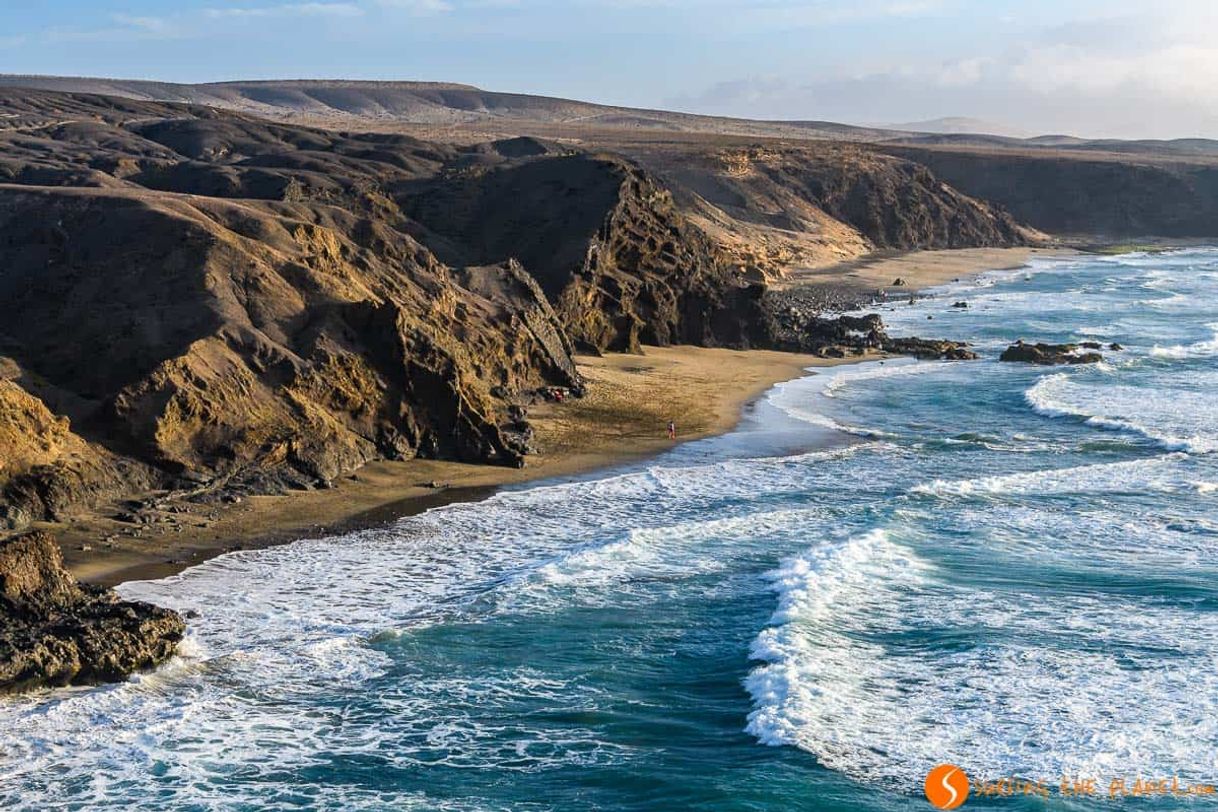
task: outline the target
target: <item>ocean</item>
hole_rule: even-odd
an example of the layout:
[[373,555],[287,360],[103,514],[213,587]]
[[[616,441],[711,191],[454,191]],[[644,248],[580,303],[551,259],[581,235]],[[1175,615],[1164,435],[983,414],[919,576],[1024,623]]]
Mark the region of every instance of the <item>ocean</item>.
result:
[[[501,492],[481,502],[449,505],[378,529],[223,556],[162,581],[125,584],[123,595],[198,613],[181,656],[158,671],[117,686],[59,691],[0,700],[0,808],[8,810],[925,810],[922,780],[937,763],[957,764],[973,782],[967,809],[1107,809],[1112,787],[1175,777],[1179,786],[1218,783],[1218,374],[1218,248],[1164,253],[1058,258],[948,286],[932,299],[880,307],[891,333],[970,340],[985,360],[953,363],[894,360],[841,367],[776,387],[729,436],[686,444],[642,465]],[[1103,342],[1103,364],[1049,368],[997,362],[999,352],[1018,339]],[[1043,786],[1049,796],[984,797],[985,783],[1006,777]],[[1214,801],[1168,796],[1116,802],[1142,809],[1200,808]],[[1061,796],[1063,776],[1071,788],[1095,781],[1096,795]]]

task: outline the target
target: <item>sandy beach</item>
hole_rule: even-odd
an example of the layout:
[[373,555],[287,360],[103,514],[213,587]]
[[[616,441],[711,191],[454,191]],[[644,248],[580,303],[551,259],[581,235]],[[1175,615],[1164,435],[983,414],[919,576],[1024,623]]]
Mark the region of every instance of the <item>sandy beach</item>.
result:
[[[1032,247],[1012,248],[977,248],[950,250],[920,251],[889,254],[873,254],[860,259],[824,268],[794,270],[784,281],[784,286],[819,285],[855,288],[861,293],[870,293],[880,289],[887,289],[899,292],[915,292],[987,271],[1011,269],[1021,267],[1034,257],[1064,256],[1079,253],[1074,249],[1063,247],[1038,248]],[[893,286],[897,279],[903,280],[904,286]]]

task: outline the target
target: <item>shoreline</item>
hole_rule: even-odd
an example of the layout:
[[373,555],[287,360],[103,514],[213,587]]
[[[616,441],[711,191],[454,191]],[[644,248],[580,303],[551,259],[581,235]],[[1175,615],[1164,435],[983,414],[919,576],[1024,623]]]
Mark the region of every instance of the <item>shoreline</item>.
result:
[[[582,356],[576,359],[591,385],[585,399],[534,406],[530,411],[541,453],[530,457],[524,469],[419,459],[373,462],[337,481],[333,489],[254,497],[225,507],[175,505],[164,523],[134,529],[111,518],[105,508],[65,523],[35,525],[56,535],[68,569],[80,580],[105,586],[167,577],[214,557],[238,550],[260,549],[320,535],[333,535],[378,526],[446,504],[483,499],[502,488],[545,480],[571,478],[654,457],[681,444],[727,433],[739,424],[746,410],[777,384],[805,377],[811,368],[849,364],[876,356],[834,359],[768,350],[731,350],[684,346],[663,348],[647,347],[642,355],[611,354],[601,357]],[[677,442],[665,436],[668,419],[678,422]]]
[[[783,289],[802,287],[843,289],[860,296],[870,295],[882,290],[892,294],[910,294],[994,271],[1013,270],[1026,266],[1031,259],[1077,256],[1086,253],[1074,247],[1064,246],[1032,246],[1009,248],[975,248],[896,252],[879,252],[827,267],[793,270],[776,286]],[[893,284],[899,279],[903,281],[902,285]]]
[[[251,498],[224,507],[175,505],[161,524],[135,529],[109,518],[106,507],[65,523],[36,525],[56,535],[68,569],[79,579],[108,587],[127,581],[165,578],[223,553],[274,546],[320,535],[334,535],[378,526],[443,505],[486,498],[502,488],[545,480],[575,477],[653,457],[683,443],[724,434],[738,426],[745,411],[779,383],[806,377],[814,369],[875,360],[874,354],[837,359],[765,350],[742,351],[683,346],[666,348],[646,347],[642,355],[611,354],[577,359],[590,384],[588,397],[561,404],[544,403],[529,410],[542,453],[530,456],[524,469],[424,460],[372,462],[340,480],[333,489]],[[1032,256],[1069,256],[1076,251],[1028,248],[918,252],[860,260],[851,272],[838,265],[831,277],[822,270],[793,274],[786,283],[864,288],[871,280],[895,273],[908,283],[898,290],[914,293],[962,278],[1024,265]],[[678,441],[667,440],[665,426],[670,418],[678,422]]]

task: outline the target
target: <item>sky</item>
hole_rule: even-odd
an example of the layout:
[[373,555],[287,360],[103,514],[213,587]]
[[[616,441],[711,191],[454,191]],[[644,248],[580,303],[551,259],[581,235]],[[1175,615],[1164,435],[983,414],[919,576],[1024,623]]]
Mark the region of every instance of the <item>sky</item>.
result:
[[320,78],[459,81],[492,90],[542,94],[613,104],[769,119],[814,119],[866,124],[893,124],[953,116],[975,117],[1027,134],[1059,133],[1132,138],[1218,137],[1218,2],[1214,0],[755,0],[318,0],[309,3],[278,0],[0,0],[0,72],[149,79],[189,83],[243,79]]

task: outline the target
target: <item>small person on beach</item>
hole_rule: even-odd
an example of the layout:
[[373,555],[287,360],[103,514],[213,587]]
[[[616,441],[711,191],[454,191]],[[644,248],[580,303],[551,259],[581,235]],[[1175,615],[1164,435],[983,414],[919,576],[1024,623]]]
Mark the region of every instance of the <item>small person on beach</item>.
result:
[[671,441],[676,439],[676,426],[675,421],[670,420],[667,427],[668,437]]

